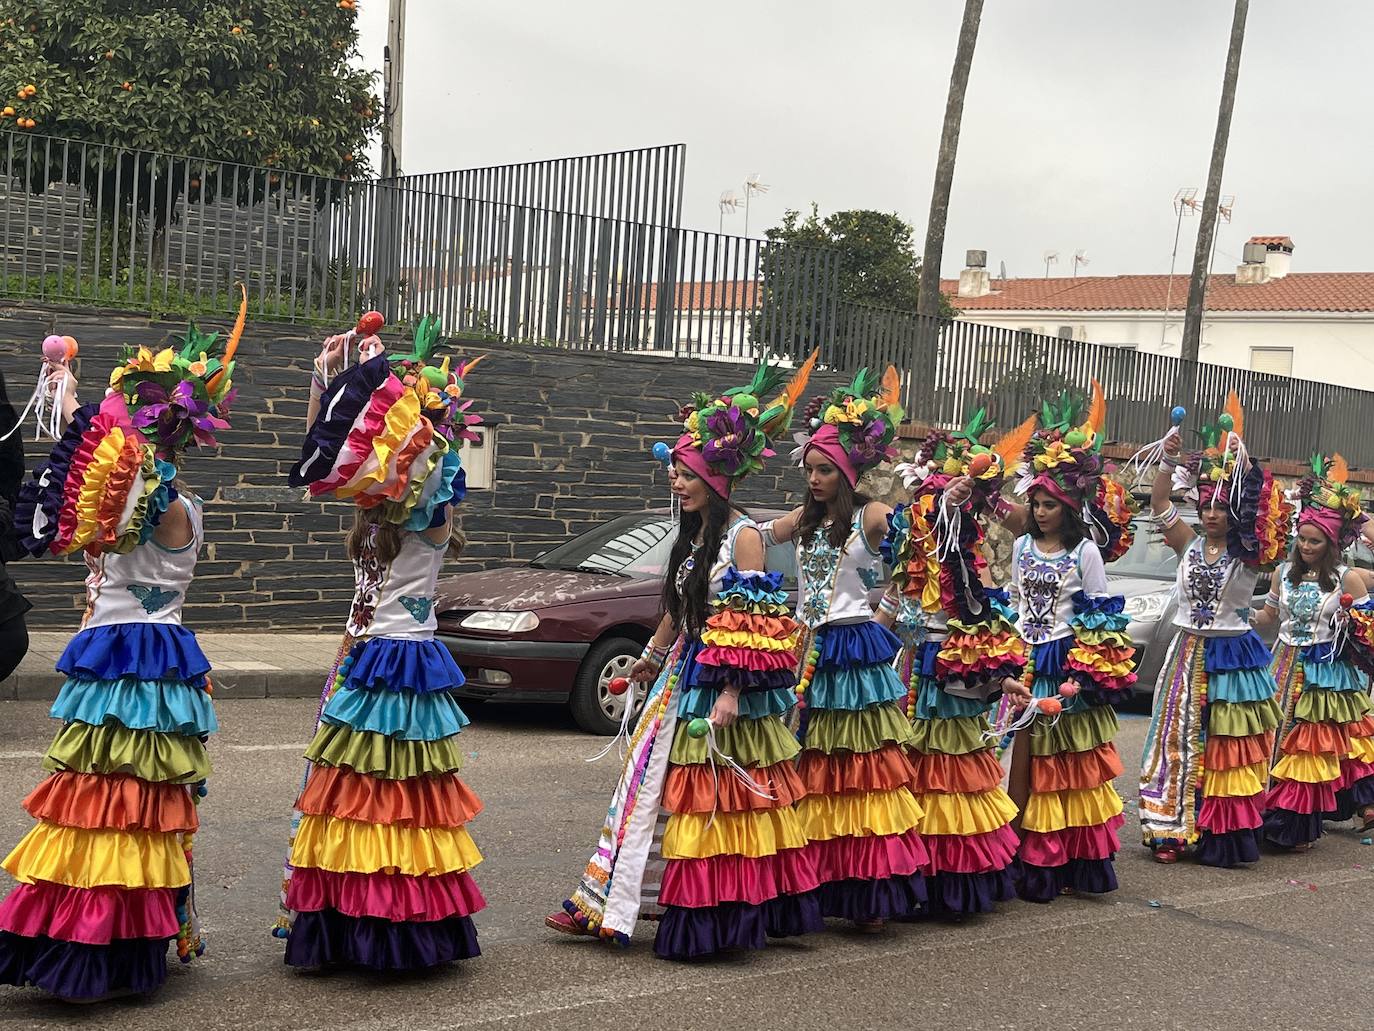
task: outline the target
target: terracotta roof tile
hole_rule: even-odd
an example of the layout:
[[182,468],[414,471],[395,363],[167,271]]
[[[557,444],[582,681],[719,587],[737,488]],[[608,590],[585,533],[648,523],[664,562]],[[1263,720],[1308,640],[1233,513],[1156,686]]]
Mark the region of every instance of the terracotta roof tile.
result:
[[1267,246],[1276,246],[1285,247],[1291,251],[1294,247],[1293,241],[1287,236],[1253,236],[1246,242],[1256,244],[1261,244]]
[[[1183,310],[1188,292],[1188,276],[1175,275],[1170,293],[1169,275],[1127,275],[1111,277],[1069,277],[993,280],[993,293],[979,298],[957,297],[958,283],[954,280],[942,281],[942,289],[961,311],[1163,311],[1167,294],[1171,309]],[[1208,284],[1207,307],[1210,311],[1265,312],[1292,311],[1333,312],[1374,312],[1374,272],[1351,273],[1294,273],[1262,285],[1237,285],[1233,275],[1212,275]]]

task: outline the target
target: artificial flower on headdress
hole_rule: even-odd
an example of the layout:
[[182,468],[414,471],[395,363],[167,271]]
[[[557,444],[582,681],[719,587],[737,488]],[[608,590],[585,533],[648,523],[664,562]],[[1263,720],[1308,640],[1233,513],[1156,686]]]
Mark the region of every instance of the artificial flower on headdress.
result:
[[460,461],[461,441],[479,439],[474,429],[481,421],[464,395],[467,375],[481,358],[455,364],[449,358],[433,361],[440,335],[439,321],[431,314],[417,324],[411,353],[387,357],[384,351],[342,372],[321,392],[319,416],[307,435],[300,459],[287,478],[293,486],[306,486],[312,496],[330,495],[368,509],[380,507],[383,520],[411,530],[424,530],[442,515],[441,508],[465,497],[465,474]]
[[990,446],[982,444],[980,439],[996,426],[984,408],[978,408],[961,429],[953,431],[933,430],[918,449],[914,462],[899,464],[895,469],[907,488],[918,494],[939,492],[954,478],[968,476],[974,483],[973,507],[979,508],[999,492],[1005,480],[1020,459],[1025,446],[1036,426],[1036,417],[1032,416]]
[[128,349],[124,363],[111,374],[110,391],[122,395],[130,413],[133,426],[147,433],[159,453],[172,457],[192,447],[217,447],[216,432],[229,428],[228,413],[236,394],[232,384],[233,358],[245,327],[247,308],[246,290],[241,287],[241,304],[233,329],[221,346],[219,333],[203,333],[192,320],[176,348],[169,347],[155,353],[146,348]]
[[841,471],[853,487],[865,471],[896,456],[895,441],[904,410],[900,402],[900,381],[895,367],[889,366],[880,380],[867,368],[861,369],[849,384],[812,400],[805,411],[810,434],[798,434],[798,460],[812,447],[822,451]]
[[[690,403],[679,410],[684,432],[670,452],[721,496],[728,496],[734,484],[762,468],[763,460],[775,454],[771,444],[786,430],[817,359],[815,351],[794,373],[762,362],[749,383],[717,395],[704,392],[695,393]],[[763,400],[776,392],[771,401]]]
[[1298,482],[1295,493],[1299,503],[1298,526],[1311,525],[1322,531],[1332,544],[1342,550],[1354,543],[1367,518],[1363,510],[1359,490],[1348,483],[1349,466],[1339,453],[1329,457],[1318,454],[1311,459],[1310,472]]
[[1101,454],[1107,408],[1101,384],[1093,379],[1090,404],[1084,414],[1082,400],[1065,392],[1055,401],[1043,402],[1040,415],[1041,427],[1027,440],[1016,492],[1026,497],[1040,488],[1079,515],[1092,540],[1100,547],[1104,561],[1111,562],[1125,553],[1133,541],[1132,520],[1139,507],[1129,493],[1108,475],[1109,470]]
[[1272,567],[1286,554],[1293,508],[1270,472],[1249,454],[1243,441],[1244,413],[1234,389],[1215,423],[1204,425],[1196,432],[1203,448],[1183,455],[1173,470],[1174,487],[1201,506],[1225,506],[1229,514],[1228,555],[1249,565]]

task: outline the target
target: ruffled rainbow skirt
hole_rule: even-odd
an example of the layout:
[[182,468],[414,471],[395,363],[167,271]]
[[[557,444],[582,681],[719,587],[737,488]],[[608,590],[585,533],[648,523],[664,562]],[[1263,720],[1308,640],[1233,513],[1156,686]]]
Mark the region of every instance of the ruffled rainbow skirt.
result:
[[797,806],[807,846],[822,886],[820,895],[823,915],[865,922],[913,916],[922,908],[927,896],[922,874],[930,862],[918,828],[924,813],[913,792],[917,774],[905,750],[912,733],[898,703],[907,692],[891,665],[902,643],[890,630],[870,620],[859,623],[824,626],[818,633],[818,654],[806,697],[807,715],[800,769],[806,795]]
[[1278,701],[1285,721],[1271,771],[1272,785],[1265,799],[1264,834],[1267,841],[1283,848],[1311,843],[1321,836],[1323,820],[1347,820],[1357,811],[1374,803],[1374,727],[1366,679],[1352,663],[1335,658],[1329,643],[1301,647],[1283,643],[1276,649],[1271,670],[1278,687]]
[[955,917],[993,911],[997,902],[1014,898],[1012,875],[1018,840],[1010,822],[1016,817],[1016,807],[1001,785],[1003,771],[995,756],[988,715],[992,703],[945,693],[935,663],[943,642],[929,640],[905,652],[900,665],[909,684],[908,703],[912,723],[911,756],[916,773],[917,801],[924,811],[920,827],[929,858],[926,881],[928,910],[932,915]]
[[191,893],[191,838],[198,826],[196,804],[211,768],[203,740],[217,729],[206,677],[210,667],[191,632],[177,625],[123,624],[84,629],[68,645],[56,667],[68,677],[50,713],[64,722],[42,764],[50,773],[22,803],[38,822],[2,862],[5,869],[21,883],[0,904],[0,983],[37,986],[65,999],[93,999],[114,993],[151,993],[165,981],[167,946],[174,940],[184,963],[201,950]]
[[481,810],[480,802],[458,776],[462,758],[457,736],[468,720],[449,692],[464,681],[447,650],[435,642],[372,638],[359,643],[339,667],[338,686],[322,710],[320,725],[305,755],[311,764],[297,807],[301,817],[292,839],[285,902],[291,914],[285,961],[301,967],[348,965],[378,970],[415,970],[480,954],[471,916],[486,904],[469,871],[482,859],[465,825]]

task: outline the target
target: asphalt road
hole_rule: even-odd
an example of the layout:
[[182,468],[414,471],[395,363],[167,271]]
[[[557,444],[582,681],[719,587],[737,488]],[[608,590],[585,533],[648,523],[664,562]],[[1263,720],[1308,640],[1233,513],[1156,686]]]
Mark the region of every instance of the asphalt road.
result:
[[[582,762],[598,746],[555,710],[478,709],[467,732],[467,779],[488,805],[472,829],[487,859],[475,872],[490,904],[477,919],[484,956],[458,967],[399,980],[353,973],[300,974],[281,964],[282,944],[270,936],[290,806],[298,785],[314,702],[284,699],[222,703],[222,732],[212,746],[215,766],[196,847],[199,906],[209,939],[208,955],[188,968],[175,967],[165,989],[151,1002],[120,1001],[76,1008],[26,992],[0,988],[0,1026],[116,1028],[128,1031],[238,1027],[349,1031],[503,1027],[529,1029],[743,1028],[1134,1029],[1364,1029],[1374,1025],[1364,986],[1374,964],[1374,933],[1366,916],[1374,905],[1374,853],[1347,827],[1335,827],[1311,855],[1267,855],[1255,869],[1231,871],[1153,864],[1127,824],[1127,847],[1117,860],[1122,889],[1107,898],[1067,898],[1044,907],[1010,902],[998,914],[956,925],[900,925],[877,937],[854,935],[838,924],[827,934],[714,963],[669,964],[651,955],[649,926],[628,952],[546,932],[541,920],[566,895],[598,831],[616,764]],[[38,761],[53,731],[44,702],[0,702],[0,841],[7,849],[30,825],[18,802],[38,777]],[[1131,766],[1137,759],[1146,721],[1128,717],[1119,741],[1129,771],[1119,787],[1132,800]]]

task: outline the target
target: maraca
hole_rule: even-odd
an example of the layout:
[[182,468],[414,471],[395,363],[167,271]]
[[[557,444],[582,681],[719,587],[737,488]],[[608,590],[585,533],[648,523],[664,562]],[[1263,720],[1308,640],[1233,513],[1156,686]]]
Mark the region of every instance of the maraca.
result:
[[698,717],[690,721],[687,728],[687,732],[689,736],[695,739],[699,739],[707,736],[710,731],[710,723],[706,718]]
[[984,474],[992,467],[993,461],[992,455],[988,453],[980,453],[972,456],[968,464],[968,474],[974,477],[978,477]]
[[606,687],[609,693],[615,696],[624,695],[629,688],[629,681],[624,677],[618,676],[611,679]]
[[668,444],[662,441],[654,443],[652,450],[652,455],[656,460],[665,465],[669,463],[671,456],[671,450]]
[[1062,711],[1063,706],[1059,699],[1051,697],[1045,698],[1037,699],[1035,703],[1042,715],[1053,717],[1059,715]]
[[1187,414],[1186,408],[1180,405],[1173,408],[1170,414],[1171,424],[1175,427],[1181,426]]
[[1058,692],[1061,697],[1066,699],[1070,699],[1076,696],[1080,691],[1080,685],[1072,680],[1066,680],[1058,687]]
[[1354,603],[1354,597],[1349,593],[1343,593],[1339,599],[1341,607],[1348,609],[1352,607]]
[[376,335],[384,325],[385,321],[384,316],[373,309],[362,314],[359,318],[355,328],[355,333],[364,337]]

